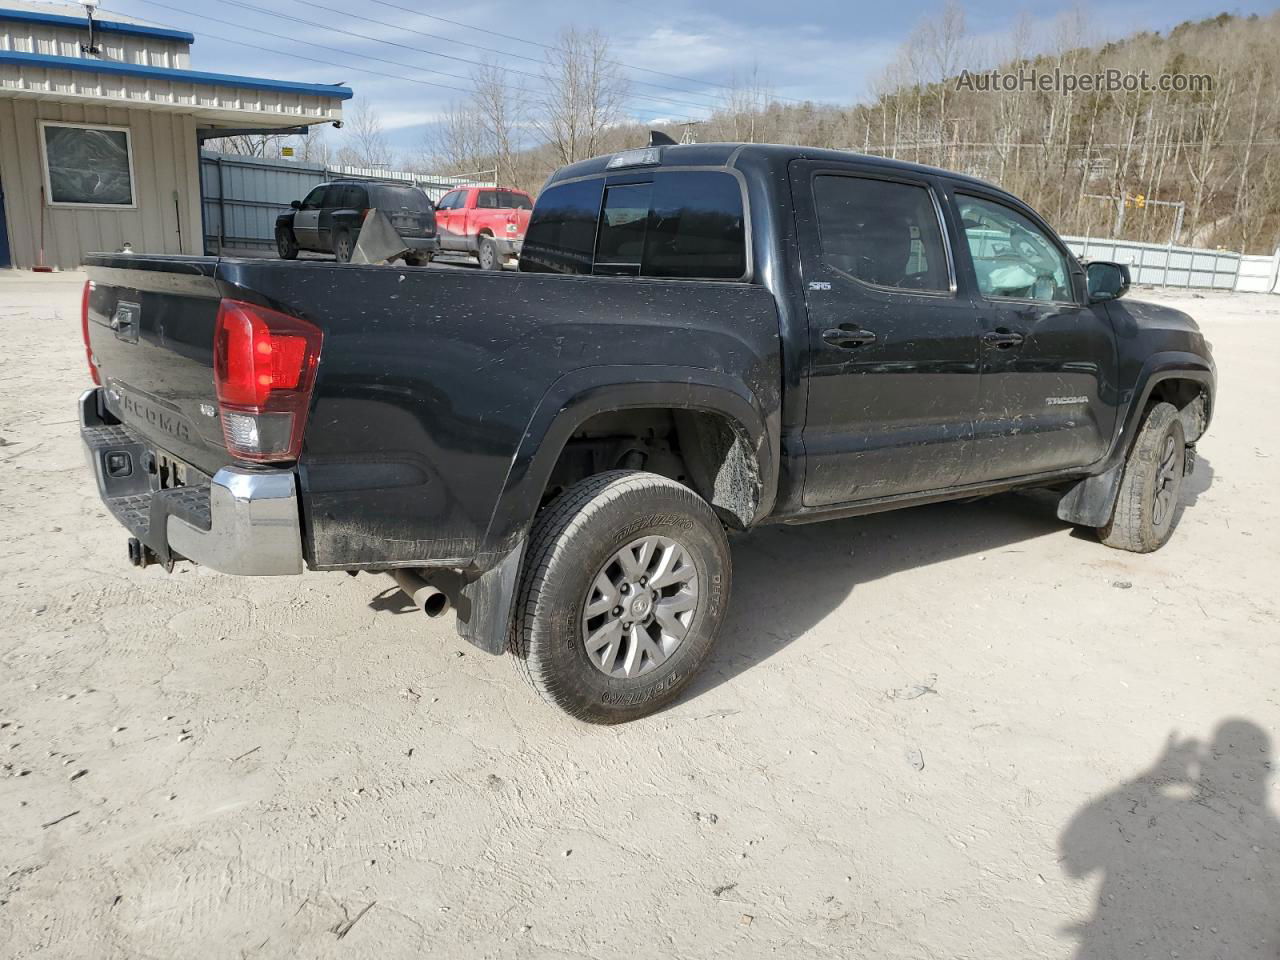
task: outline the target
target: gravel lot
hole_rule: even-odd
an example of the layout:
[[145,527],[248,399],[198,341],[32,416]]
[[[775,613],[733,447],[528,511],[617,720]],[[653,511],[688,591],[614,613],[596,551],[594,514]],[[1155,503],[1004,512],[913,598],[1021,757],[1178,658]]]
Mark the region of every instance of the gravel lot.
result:
[[1044,499],[1017,495],[737,537],[732,614],[706,672],[672,710],[618,729],[577,725],[536,700],[506,660],[485,656],[454,637],[451,624],[406,612],[385,576],[234,579],[189,566],[171,575],[126,565],[124,532],[103,512],[82,463],[73,402],[86,383],[78,323],[78,276],[0,278],[0,956],[105,958],[340,957],[1025,958],[1280,958],[1280,829],[1275,734],[1280,725],[1280,429],[1280,297],[1157,296],[1195,314],[1216,347],[1222,396],[1172,544],[1154,556],[1117,553],[1061,525]]

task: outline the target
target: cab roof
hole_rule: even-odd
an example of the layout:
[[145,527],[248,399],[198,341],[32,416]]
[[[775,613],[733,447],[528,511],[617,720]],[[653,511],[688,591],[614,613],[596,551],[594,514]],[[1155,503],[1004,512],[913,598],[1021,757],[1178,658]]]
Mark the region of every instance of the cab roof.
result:
[[[854,160],[866,166],[943,177],[996,190],[1003,194],[1007,192],[984,180],[940,168],[856,152],[794,145],[727,142],[699,144],[680,144],[646,148],[660,151],[660,163],[647,165],[651,168],[678,166],[736,167],[749,158],[783,172],[791,161],[799,159],[841,161],[846,162]],[[546,187],[561,181],[610,172],[626,172],[643,167],[624,167],[611,171],[606,167],[609,161],[624,150],[584,160],[561,168],[548,179]]]

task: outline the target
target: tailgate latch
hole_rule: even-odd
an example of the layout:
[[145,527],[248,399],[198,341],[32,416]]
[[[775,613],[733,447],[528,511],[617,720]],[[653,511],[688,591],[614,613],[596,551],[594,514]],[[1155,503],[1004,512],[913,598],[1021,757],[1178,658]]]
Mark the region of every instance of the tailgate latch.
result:
[[135,344],[138,339],[141,311],[140,304],[126,301],[119,301],[110,321],[110,325],[118,339]]

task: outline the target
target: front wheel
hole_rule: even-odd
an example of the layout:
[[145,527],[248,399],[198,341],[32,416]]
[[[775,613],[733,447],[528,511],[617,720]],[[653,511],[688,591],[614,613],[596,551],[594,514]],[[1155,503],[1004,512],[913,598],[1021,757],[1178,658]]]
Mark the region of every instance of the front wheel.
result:
[[1171,535],[1179,513],[1179,499],[1184,473],[1186,450],[1184,428],[1177,409],[1171,403],[1154,404],[1146,414],[1136,439],[1126,459],[1118,497],[1111,521],[1098,532],[1103,543],[1114,548],[1143,553],[1155,551],[1165,544]]
[[724,615],[730,587],[731,565],[726,533],[708,504],[689,488],[656,474],[613,470],[578,482],[546,507],[536,521],[524,560],[510,642],[518,668],[543,697],[579,719],[595,723],[618,723],[646,716],[674,700],[695,674],[713,644]]

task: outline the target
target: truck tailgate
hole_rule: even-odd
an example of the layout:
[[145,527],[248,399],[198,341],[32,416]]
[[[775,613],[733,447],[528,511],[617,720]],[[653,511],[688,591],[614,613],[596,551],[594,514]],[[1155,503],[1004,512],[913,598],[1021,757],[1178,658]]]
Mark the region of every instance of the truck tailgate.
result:
[[213,377],[214,330],[221,296],[216,278],[216,258],[111,256],[90,257],[86,265],[91,283],[88,304],[88,339],[105,391],[105,404],[112,415],[162,450],[210,475],[231,461],[222,436]]

